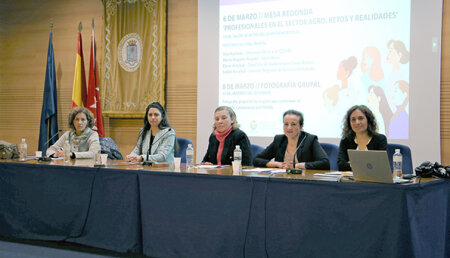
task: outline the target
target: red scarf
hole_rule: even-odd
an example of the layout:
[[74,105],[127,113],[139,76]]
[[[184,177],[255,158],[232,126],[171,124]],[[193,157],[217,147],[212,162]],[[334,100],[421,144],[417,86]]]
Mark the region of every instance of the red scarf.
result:
[[219,142],[219,145],[217,153],[217,165],[221,165],[221,156],[223,151],[224,143],[226,138],[231,132],[233,128],[231,125],[228,129],[223,132],[220,132],[216,130],[214,131],[216,138]]

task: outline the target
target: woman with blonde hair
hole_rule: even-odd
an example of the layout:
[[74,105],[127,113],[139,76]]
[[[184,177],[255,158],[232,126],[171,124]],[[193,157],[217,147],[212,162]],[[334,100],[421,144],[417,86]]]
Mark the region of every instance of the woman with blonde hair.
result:
[[203,159],[202,163],[205,164],[230,165],[233,159],[233,154],[237,145],[239,145],[242,152],[242,165],[252,165],[251,159],[252,155],[250,142],[245,132],[239,129],[239,125],[237,121],[236,115],[232,108],[227,106],[221,106],[215,109],[214,116],[215,121],[213,127],[214,131],[209,138],[209,142],[207,151]]

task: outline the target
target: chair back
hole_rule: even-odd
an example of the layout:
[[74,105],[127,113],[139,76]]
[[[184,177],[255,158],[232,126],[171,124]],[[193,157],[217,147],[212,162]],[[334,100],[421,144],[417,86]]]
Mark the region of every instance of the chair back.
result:
[[413,168],[411,151],[409,147],[406,145],[398,144],[388,143],[387,150],[388,159],[390,163],[391,169],[392,171],[393,167],[393,159],[392,159],[394,152],[395,154],[395,149],[400,149],[400,151],[402,155],[402,173],[405,174],[413,174],[414,169]]
[[113,139],[109,137],[99,137],[101,152],[101,153],[106,154],[108,154],[108,159],[119,160],[123,160],[123,157],[117,145]]
[[338,166],[337,162],[339,150],[339,148],[337,145],[330,143],[325,143],[321,142],[320,144],[328,156],[330,164],[330,170],[338,170]]
[[265,149],[261,146],[256,144],[251,144],[252,158],[252,164],[254,159],[255,159],[256,155],[263,151]]
[[188,144],[193,144],[193,143],[190,139],[179,137],[177,137],[177,139],[179,147],[178,152],[177,152],[173,155],[176,157],[181,157],[181,163],[186,163],[186,150],[188,146]]

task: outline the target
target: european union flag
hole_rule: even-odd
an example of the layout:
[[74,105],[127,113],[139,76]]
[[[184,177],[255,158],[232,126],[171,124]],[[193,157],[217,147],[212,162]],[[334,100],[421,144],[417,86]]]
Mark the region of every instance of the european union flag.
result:
[[[47,149],[47,142],[50,138],[49,144],[50,145],[54,144],[58,138],[57,133],[58,133],[57,110],[57,100],[56,77],[55,68],[53,47],[52,42],[52,32],[50,32],[50,36],[48,48],[47,63],[45,81],[44,89],[42,110],[41,115],[40,130],[39,139],[39,145],[38,150],[42,151],[44,156]],[[51,139],[51,138],[56,135],[57,136]]]

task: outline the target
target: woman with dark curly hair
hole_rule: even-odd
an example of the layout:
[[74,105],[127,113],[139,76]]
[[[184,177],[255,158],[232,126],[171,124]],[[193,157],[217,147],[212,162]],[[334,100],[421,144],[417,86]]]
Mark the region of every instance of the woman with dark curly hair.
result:
[[67,139],[69,141],[71,153],[71,158],[94,158],[95,154],[100,152],[99,134],[92,130],[95,122],[92,112],[83,107],[75,107],[69,114],[68,119],[68,123],[70,130],[64,133],[58,141],[47,150],[47,155],[50,157],[64,157],[63,147]]
[[347,149],[366,150],[386,150],[387,146],[387,141],[386,136],[377,132],[378,129],[376,120],[374,115],[370,109],[364,105],[355,105],[348,110],[343,121],[343,127],[342,138],[339,145],[338,166],[340,171],[347,171],[351,170]]

